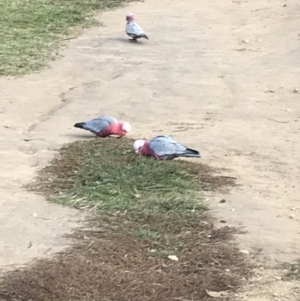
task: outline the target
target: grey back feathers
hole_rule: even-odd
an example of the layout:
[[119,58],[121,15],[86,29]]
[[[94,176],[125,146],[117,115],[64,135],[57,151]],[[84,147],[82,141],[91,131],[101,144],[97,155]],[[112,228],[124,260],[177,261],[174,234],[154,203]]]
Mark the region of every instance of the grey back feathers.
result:
[[149,145],[150,149],[154,151],[158,156],[167,157],[200,157],[200,155],[198,151],[191,149],[188,148],[179,143],[169,136],[167,135],[160,135],[162,136],[157,136],[153,138],[149,141]]
[[100,132],[105,128],[112,123],[114,123],[119,122],[114,117],[108,116],[100,116],[98,117],[93,119],[85,122],[77,123],[73,126],[75,127],[84,129],[96,134]]
[[141,38],[143,37],[147,39],[149,38],[147,36],[141,27],[134,21],[131,21],[126,24],[126,31],[127,35],[133,38],[134,39]]

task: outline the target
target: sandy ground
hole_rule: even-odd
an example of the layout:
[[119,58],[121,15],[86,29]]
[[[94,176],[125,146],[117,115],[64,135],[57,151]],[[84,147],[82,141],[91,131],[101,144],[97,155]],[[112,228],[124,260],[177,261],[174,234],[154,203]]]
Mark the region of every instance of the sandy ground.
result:
[[[61,53],[65,56],[52,64],[51,69],[19,79],[0,79],[1,97],[1,125],[0,168],[1,172],[0,227],[0,267],[5,268],[26,263],[38,256],[48,256],[64,247],[68,243],[61,235],[72,230],[84,217],[76,211],[47,203],[43,198],[24,191],[22,185],[31,181],[37,169],[47,164],[56,149],[64,143],[84,138],[85,133],[72,127],[74,123],[102,114],[109,114],[132,123],[131,137],[141,138],[163,133],[170,134],[182,143],[202,151],[202,162],[218,167],[230,168],[226,175],[237,177],[240,185],[227,195],[210,196],[209,200],[218,218],[226,221],[228,225],[239,226],[246,233],[236,236],[242,250],[248,250],[253,258],[263,266],[254,282],[238,295],[238,300],[297,300],[297,283],[281,282],[279,273],[271,269],[280,262],[290,262],[300,257],[300,212],[299,193],[300,107],[300,71],[299,48],[300,4],[298,0],[282,1],[273,0],[247,1],[203,1],[199,0],[175,1],[148,0],[100,16],[106,27],[90,29]],[[129,43],[124,32],[124,16],[128,9],[132,11],[151,39],[137,43]],[[218,203],[224,197],[227,203]]]

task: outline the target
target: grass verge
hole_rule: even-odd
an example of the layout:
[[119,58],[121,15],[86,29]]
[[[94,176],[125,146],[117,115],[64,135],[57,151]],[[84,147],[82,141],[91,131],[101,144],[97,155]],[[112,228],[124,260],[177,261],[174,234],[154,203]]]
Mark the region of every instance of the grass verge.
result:
[[227,227],[216,229],[204,205],[200,202],[203,191],[223,188],[234,184],[232,179],[213,175],[213,170],[204,165],[180,161],[158,161],[138,156],[132,152],[132,140],[123,139],[96,139],[86,142],[77,142],[63,148],[60,153],[40,174],[37,182],[30,188],[46,194],[51,201],[81,209],[89,208],[93,213],[88,228],[77,230],[72,236],[74,243],[72,248],[50,260],[39,260],[32,266],[8,273],[1,282],[0,300],[46,300],[108,300],[156,301],[167,300],[209,300],[208,291],[227,292],[235,289],[250,274],[250,269],[244,257],[229,240],[233,230]]
[[2,0],[0,3],[0,76],[8,76],[23,75],[30,72],[39,70],[47,65],[48,60],[56,57],[55,51],[68,37],[77,33],[79,28],[92,26],[98,24],[94,16],[95,12],[113,8],[128,2],[128,0]]

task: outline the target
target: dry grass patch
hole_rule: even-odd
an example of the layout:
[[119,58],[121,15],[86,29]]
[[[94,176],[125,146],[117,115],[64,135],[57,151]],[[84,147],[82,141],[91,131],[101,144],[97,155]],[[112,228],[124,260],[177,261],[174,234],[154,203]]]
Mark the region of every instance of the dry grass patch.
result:
[[[212,169],[204,165],[180,161],[158,161],[138,156],[132,152],[132,140],[123,139],[96,139],[86,142],[77,142],[63,148],[58,156],[41,172],[38,181],[30,188],[48,195],[49,200],[82,209],[87,207],[93,212],[87,228],[78,230],[70,236],[74,239],[74,245],[67,251],[50,260],[40,260],[25,268],[8,273],[2,280],[0,292],[0,299],[9,301],[16,300],[48,301],[53,300],[63,301],[70,300],[132,301],[193,300],[209,300],[206,290],[233,292],[241,283],[242,279],[247,279],[251,270],[244,256],[230,240],[234,229],[228,228],[215,229],[211,218],[201,199],[203,190],[221,189],[234,184],[232,179],[221,176],[215,176]],[[177,256],[170,259],[170,255]]]

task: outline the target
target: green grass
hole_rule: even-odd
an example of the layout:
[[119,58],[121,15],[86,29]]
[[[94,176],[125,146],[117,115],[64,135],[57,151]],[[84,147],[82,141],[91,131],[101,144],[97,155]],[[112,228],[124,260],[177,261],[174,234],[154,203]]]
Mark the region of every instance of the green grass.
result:
[[129,233],[138,239],[150,241],[157,243],[158,254],[165,254],[171,251],[183,249],[183,242],[189,237],[198,236],[198,242],[203,239],[198,235],[200,226],[202,230],[201,222],[205,219],[202,213],[208,209],[202,204],[203,191],[217,189],[224,186],[233,184],[231,179],[222,180],[217,176],[212,176],[213,170],[202,164],[178,160],[168,161],[159,161],[152,158],[145,158],[134,153],[132,146],[133,141],[125,138],[120,139],[109,138],[105,139],[92,139],[88,141],[79,141],[65,146],[47,167],[40,172],[37,181],[30,187],[36,191],[46,193],[50,201],[80,209],[88,209],[95,214],[98,225],[108,231]]
[[65,146],[46,168],[40,172],[36,182],[30,188],[47,195],[50,201],[77,208],[91,210],[89,221],[81,228],[77,229],[70,235],[73,240],[72,247],[64,253],[59,254],[53,259],[42,259],[32,266],[8,274],[0,284],[0,300],[50,300],[136,300],[155,301],[180,299],[185,300],[209,300],[206,290],[219,291],[235,290],[250,273],[250,267],[246,262],[246,257],[232,243],[228,243],[234,230],[229,227],[215,228],[209,214],[204,212],[206,208],[202,203],[204,191],[218,189],[235,183],[229,177],[212,175],[217,171],[195,161],[191,163],[179,160],[169,161],[160,161],[139,156],[133,152],[131,140],[125,138],[119,139],[99,139],[77,142]]
[[201,187],[195,166],[183,161],[159,161],[139,156],[132,151],[132,142],[126,139],[94,139],[90,141],[76,142],[63,148],[58,156],[42,173],[43,177],[41,189],[47,190],[52,201],[77,208],[89,208],[93,210],[126,211],[138,213],[162,213],[166,214],[171,211],[183,214],[205,209],[199,201],[201,194]]
[[39,70],[47,65],[48,61],[56,56],[55,50],[71,35],[77,34],[79,28],[87,27],[99,24],[93,17],[96,11],[114,8],[126,2],[128,0],[0,0],[0,76],[8,76],[23,75],[30,72]]
[[184,242],[197,235],[198,242],[207,241],[206,237],[199,236],[199,229],[203,228],[202,221],[208,218],[202,213],[208,209],[203,203],[203,192],[217,189],[234,184],[233,180],[213,175],[216,171],[201,163],[178,160],[168,161],[160,161],[150,158],[139,156],[133,151],[132,145],[133,141],[126,138],[118,139],[108,138],[106,139],[92,139],[88,141],[77,141],[62,148],[57,155],[47,167],[40,171],[38,179],[31,187],[34,191],[45,193],[50,201],[79,209],[87,209],[95,214],[96,226],[109,232],[129,234],[141,240],[150,241],[157,244],[156,251],[162,256],[170,252],[181,252],[184,248]]
[[129,233],[138,239],[157,242],[160,246],[158,254],[165,254],[169,251],[179,248],[180,233],[186,229],[191,233],[194,226],[198,224],[206,208],[201,202],[202,187],[207,188],[200,180],[199,173],[201,166],[182,161],[158,161],[154,159],[139,156],[133,152],[131,140],[125,138],[119,139],[93,139],[89,141],[79,141],[63,147],[57,157],[41,172],[38,181],[32,186],[36,190],[46,192],[50,201],[80,209],[88,209],[95,213],[100,226],[108,231]]

